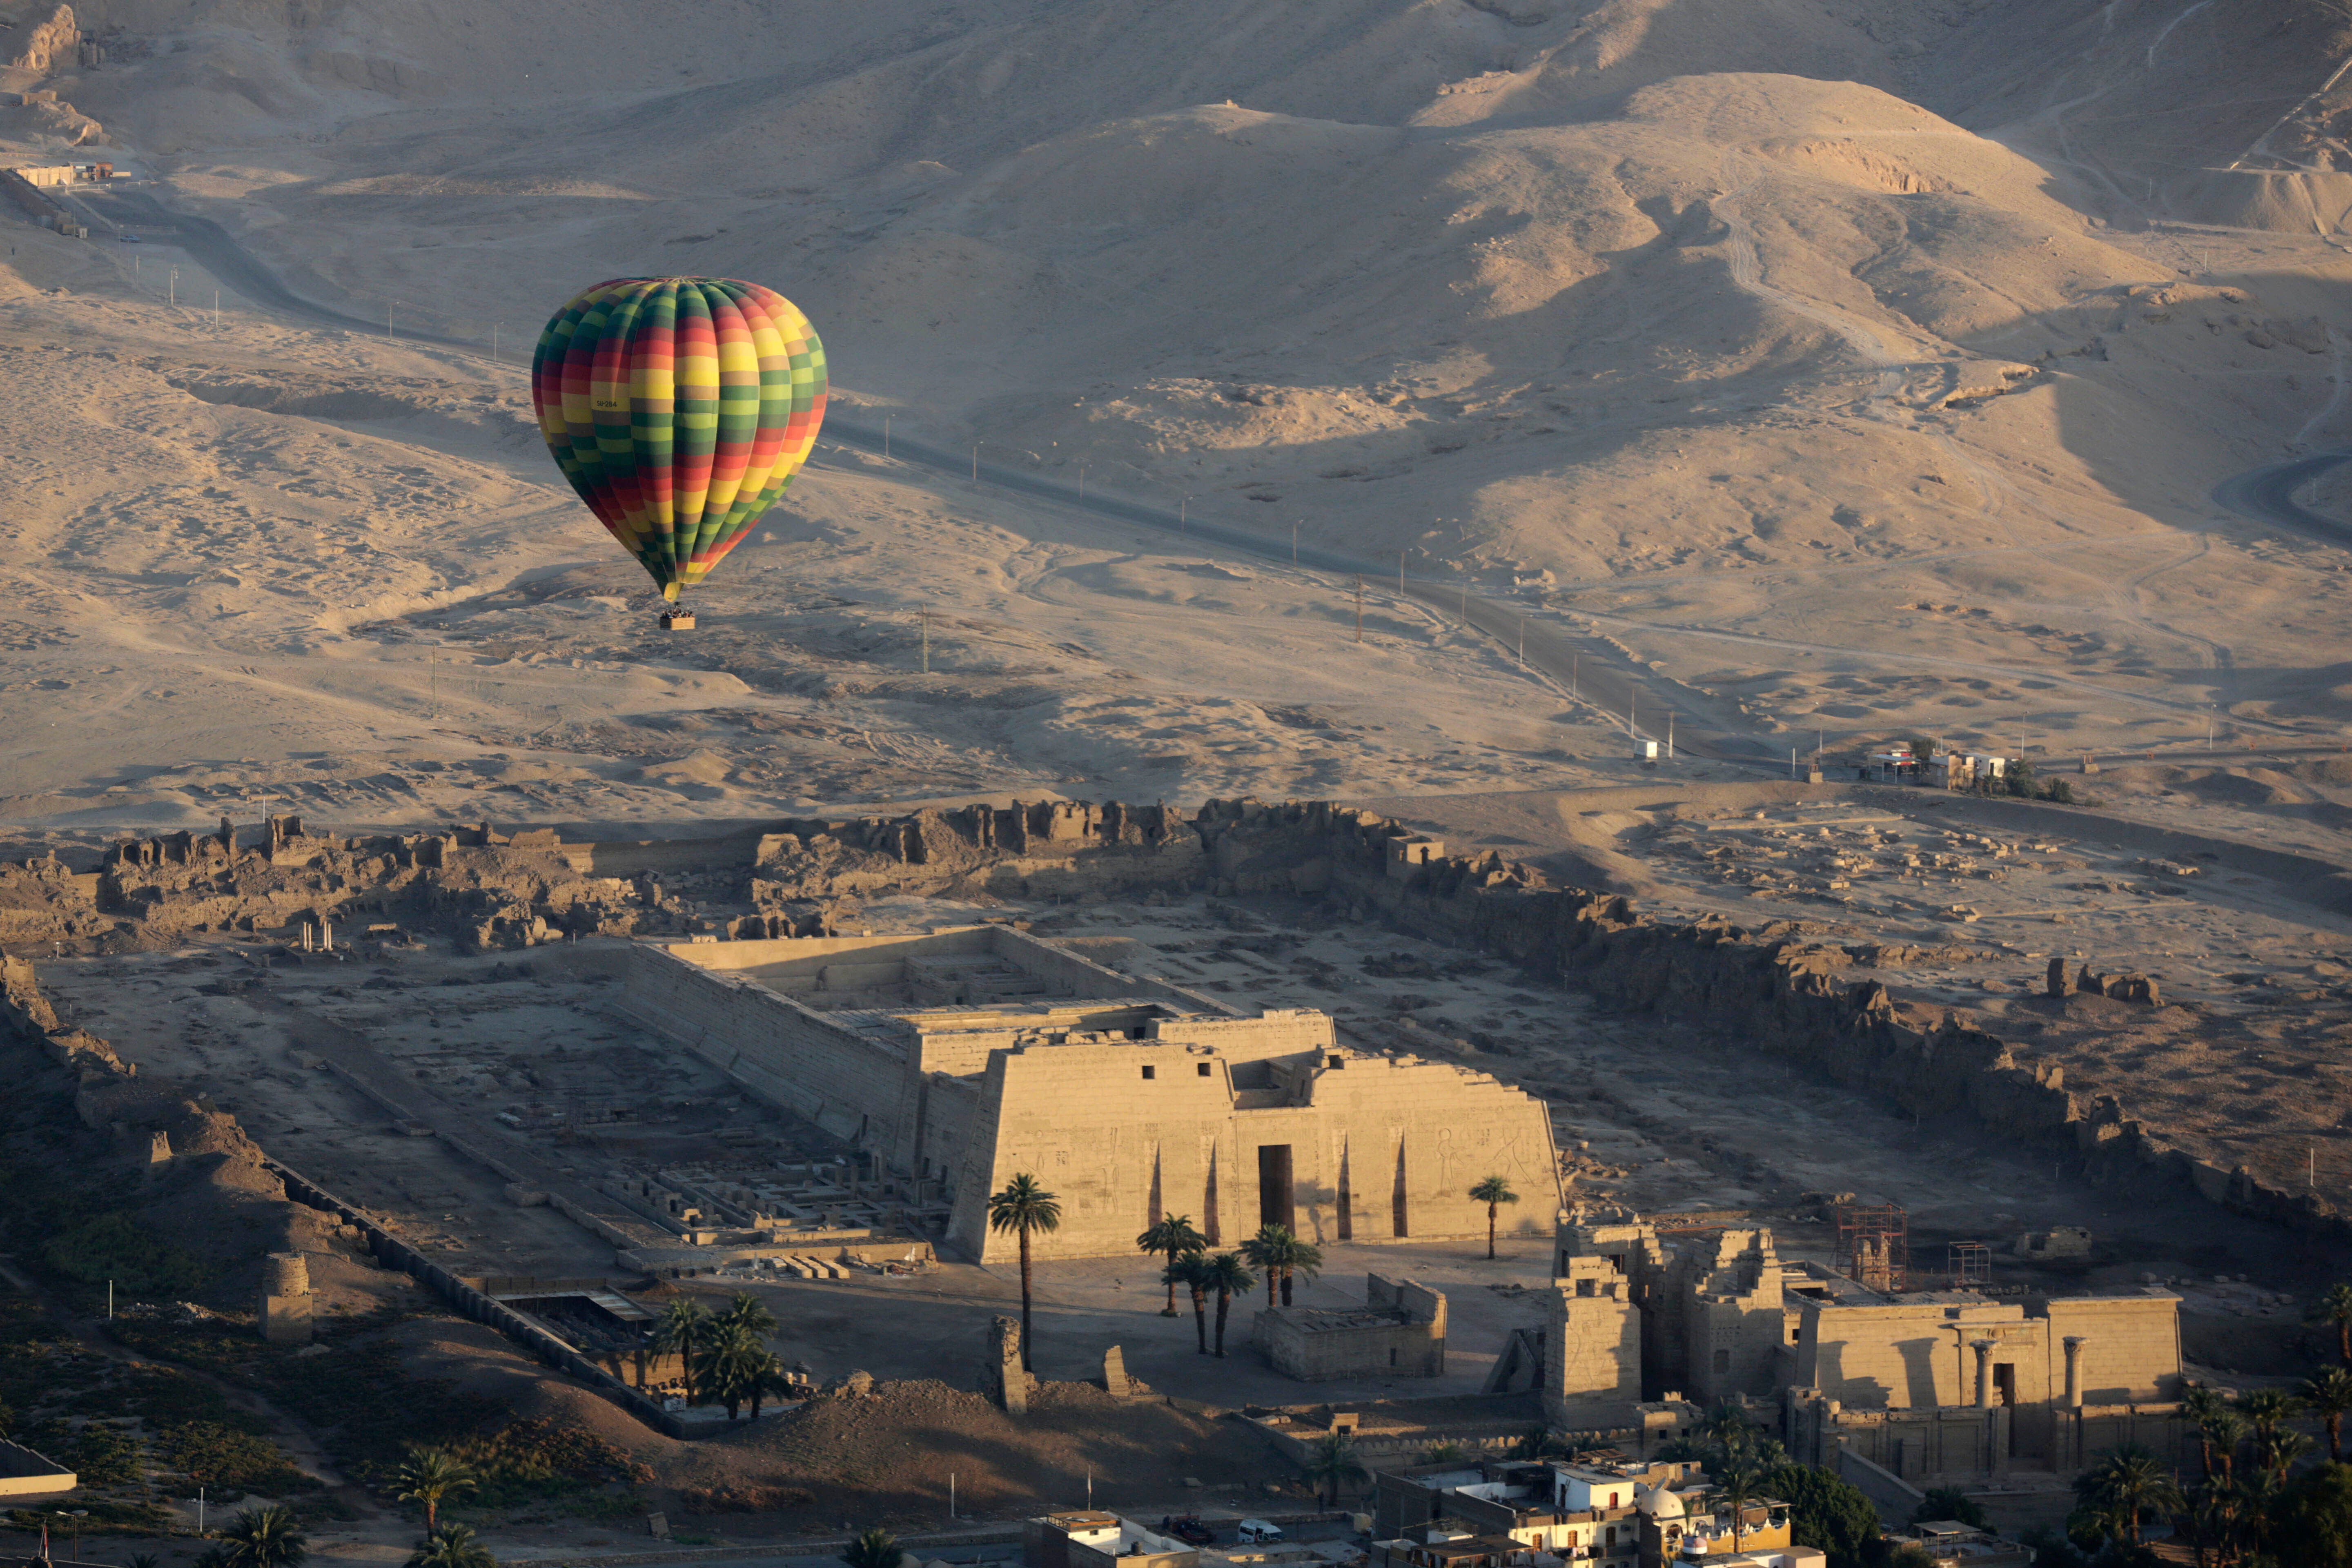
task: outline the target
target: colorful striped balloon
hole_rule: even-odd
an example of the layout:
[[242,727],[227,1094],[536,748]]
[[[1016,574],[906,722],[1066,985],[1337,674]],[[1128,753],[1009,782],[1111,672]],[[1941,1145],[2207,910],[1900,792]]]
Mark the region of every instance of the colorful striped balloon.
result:
[[812,450],[824,413],[827,382],[823,345],[803,314],[782,296],[758,285],[729,279],[615,279],[592,287],[565,304],[543,329],[533,361],[532,393],[543,437],[567,479],[611,533],[639,560],[669,601],[705,577],[782,494]]

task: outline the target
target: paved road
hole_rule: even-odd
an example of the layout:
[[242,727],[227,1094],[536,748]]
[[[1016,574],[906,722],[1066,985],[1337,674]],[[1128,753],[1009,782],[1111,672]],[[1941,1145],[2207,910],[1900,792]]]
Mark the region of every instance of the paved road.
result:
[[[1677,754],[1769,767],[1770,743],[1732,730],[1685,689],[1634,668],[1621,651],[1599,637],[1584,637],[1446,583],[1424,580],[1341,552],[1305,544],[1296,546],[1179,510],[1090,492],[1024,469],[988,461],[985,446],[958,453],[898,436],[887,442],[891,458],[1099,516],[1155,530],[1192,542],[1346,578],[1361,577],[1370,593],[1404,594],[1486,634],[1549,679],[1563,696],[1601,713],[1623,718],[1631,706],[1640,736],[1664,742],[1671,734]],[[886,449],[884,432],[828,416],[824,433],[844,445],[879,454]]]
[[2211,492],[2211,500],[2219,506],[2244,517],[2285,526],[2330,543],[2352,545],[2352,527],[2304,507],[2294,499],[2297,493],[2339,465],[2352,460],[2352,453],[2326,453],[2264,467],[2227,479]]
[[[1775,750],[1769,742],[1734,729],[1696,694],[1635,667],[1620,650],[1598,637],[1582,637],[1444,583],[1419,580],[1342,552],[1267,540],[1255,533],[1171,510],[1101,495],[987,458],[984,443],[978,453],[940,448],[843,418],[829,415],[824,433],[839,443],[913,464],[1094,515],[1159,531],[1196,543],[1365,582],[1373,591],[1401,591],[1489,637],[1543,676],[1578,706],[1623,721],[1631,710],[1627,750],[1634,749],[1634,736],[1672,742],[1677,754],[1769,767]],[[111,237],[135,232],[147,243],[174,246],[250,301],[308,321],[368,333],[383,331],[384,323],[356,317],[297,294],[217,223],[169,209],[146,190],[118,187],[74,193],[92,217],[94,232]],[[422,331],[399,331],[404,340],[480,352],[487,345]]]
[[[1336,551],[1281,542],[1183,512],[1093,492],[986,458],[987,447],[950,451],[835,416],[827,417],[826,433],[842,444],[1044,501],[1182,538],[1198,544],[1365,582],[1420,601],[1488,637],[1550,681],[1573,705],[1622,724],[1629,752],[1641,739],[1671,740],[1676,753],[1779,774],[1787,763],[1777,744],[1747,730],[1724,708],[1635,664],[1610,642],[1526,616],[1517,607]],[[257,303],[311,321],[368,333],[383,326],[299,296],[215,222],[170,210],[142,189],[116,189],[79,195],[103,225],[178,247],[226,284]],[[2352,453],[2332,453],[2273,465],[2225,480],[2211,496],[2224,509],[2337,543],[2352,544],[2352,528],[2300,506],[2294,493],[2351,458]],[[418,331],[399,334],[411,341],[478,351],[485,345]]]
[[[213,220],[169,210],[150,193],[137,188],[88,187],[71,195],[93,218],[93,234],[118,244],[122,234],[137,235],[143,243],[177,247],[226,286],[255,303],[320,324],[365,332],[382,332],[384,323],[359,319],[312,301],[292,291],[269,269]],[[419,332],[399,334],[412,340],[473,350],[480,344]]]

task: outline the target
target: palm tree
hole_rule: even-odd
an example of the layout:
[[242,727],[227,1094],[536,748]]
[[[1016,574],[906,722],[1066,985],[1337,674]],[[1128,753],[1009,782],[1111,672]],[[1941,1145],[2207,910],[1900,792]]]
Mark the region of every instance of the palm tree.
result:
[[1280,1264],[1282,1305],[1292,1306],[1294,1276],[1302,1276],[1310,1282],[1318,1277],[1323,1259],[1322,1248],[1294,1236],[1290,1239]]
[[2213,1480],[2216,1470],[2210,1421],[2229,1408],[2222,1396],[2208,1386],[2191,1384],[2184,1385],[2179,1403],[2181,1415],[2198,1428],[2202,1479],[2209,1484]]
[[896,1568],[902,1554],[898,1542],[883,1528],[877,1526],[868,1529],[854,1539],[841,1554],[841,1561],[850,1568]]
[[1756,1426],[1742,1405],[1733,1400],[1724,1399],[1719,1401],[1704,1415],[1693,1429],[1699,1437],[1718,1451],[1728,1452],[1751,1446]]
[[308,1542],[293,1514],[286,1507],[273,1506],[240,1510],[222,1535],[225,1568],[296,1568],[308,1555]]
[[1491,1260],[1496,1258],[1496,1234],[1498,1205],[1504,1204],[1516,1204],[1519,1199],[1501,1175],[1490,1174],[1470,1189],[1467,1194],[1472,1200],[1486,1204],[1489,1227],[1487,1258]]
[[1352,1439],[1346,1432],[1328,1432],[1315,1445],[1306,1473],[1317,1484],[1318,1507],[1324,1506],[1322,1500],[1328,1486],[1332,1506],[1336,1507],[1340,1490],[1349,1481],[1363,1479],[1368,1473],[1356,1456]]
[[2209,1553],[2220,1554],[2225,1562],[2238,1528],[2237,1500],[2234,1489],[2210,1483],[2198,1488],[2185,1520],[2199,1567],[2206,1568]]
[[2085,1508],[2111,1517],[2121,1525],[2131,1545],[2139,1546],[2142,1515],[2151,1512],[2168,1513],[2185,1506],[2185,1499],[2163,1463],[2150,1449],[2130,1443],[2117,1446],[2075,1481],[2074,1489]]
[[[2251,1427],[2258,1463],[2268,1465],[2277,1447],[2279,1432],[2285,1423],[2301,1413],[2301,1402],[2289,1391],[2277,1388],[2263,1388],[2242,1396],[2237,1406]],[[2283,1473],[2283,1467],[2273,1467],[2275,1473]]]
[[2236,1536],[2234,1555],[2239,1562],[2251,1563],[2268,1558],[2267,1548],[2273,1526],[2284,1510],[2284,1489],[2266,1471],[2257,1470],[2233,1480],[2224,1489],[2231,1495]]
[[1268,1292],[1268,1309],[1276,1305],[1276,1291],[1281,1261],[1293,1239],[1287,1227],[1268,1223],[1240,1245],[1239,1255],[1244,1261],[1262,1272]]
[[1031,1233],[1055,1231],[1062,1215],[1056,1195],[1044,1189],[1033,1175],[1024,1173],[1013,1175],[1003,1190],[988,1197],[987,1208],[990,1229],[1000,1233],[1013,1232],[1018,1237],[1022,1305],[1022,1355],[1024,1371],[1032,1371],[1032,1287]]
[[2235,1462],[2239,1448],[2250,1430],[2245,1418],[2234,1409],[2224,1405],[2200,1423],[2200,1436],[2210,1444],[2221,1485],[2228,1485],[2233,1477]]
[[745,1386],[750,1404],[750,1416],[757,1421],[765,1395],[789,1392],[793,1384],[788,1370],[780,1356],[772,1352],[764,1352],[749,1370],[749,1376]]
[[2344,1414],[2352,1408],[2352,1371],[2340,1366],[2323,1368],[2305,1380],[2298,1392],[2305,1405],[2320,1415],[2325,1427],[2331,1463],[2342,1463],[2341,1426]]
[[1224,1252],[1207,1258],[1204,1268],[1206,1287],[1214,1293],[1216,1302],[1214,1354],[1220,1358],[1224,1356],[1224,1339],[1231,1300],[1236,1294],[1245,1295],[1255,1287],[1255,1278],[1242,1258],[1234,1253]]
[[[1137,1248],[1148,1256],[1164,1257],[1171,1266],[1184,1253],[1201,1250],[1206,1247],[1208,1239],[1193,1226],[1188,1215],[1168,1215],[1136,1237]],[[1168,1299],[1160,1315],[1178,1316],[1172,1290],[1179,1281],[1172,1272],[1167,1272]]]
[[751,1293],[740,1291],[733,1295],[728,1307],[712,1320],[713,1325],[721,1329],[739,1328],[761,1340],[776,1332],[779,1324],[772,1311]]
[[161,1559],[153,1553],[140,1552],[132,1554],[126,1558],[122,1568],[161,1568]]
[[709,1334],[694,1363],[695,1374],[708,1394],[726,1405],[730,1421],[737,1419],[742,1402],[752,1394],[753,1387],[776,1359],[761,1340],[739,1325],[730,1325]]
[[445,1499],[477,1489],[478,1479],[466,1464],[446,1449],[431,1447],[413,1447],[396,1473],[394,1481],[403,1489],[396,1494],[398,1500],[418,1502],[424,1507],[428,1538],[436,1531],[438,1507]]
[[2333,1326],[2337,1337],[2340,1364],[2352,1369],[2352,1283],[2339,1282],[2327,1289],[2315,1301],[2306,1317],[2306,1321],[2315,1325]]
[[1466,1458],[1466,1452],[1460,1444],[1448,1440],[1433,1444],[1425,1448],[1420,1457],[1420,1463],[1425,1466],[1459,1463]]
[[496,1557],[475,1538],[473,1529],[461,1523],[452,1523],[431,1532],[406,1562],[404,1568],[499,1568]]
[[690,1405],[696,1401],[692,1365],[695,1352],[710,1331],[711,1321],[699,1301],[683,1296],[671,1300],[653,1327],[649,1345],[658,1353],[678,1353],[687,1403]]
[[1187,1288],[1195,1318],[1199,1353],[1208,1354],[1206,1300],[1209,1279],[1207,1260],[1202,1251],[1194,1248],[1179,1255],[1164,1268],[1171,1288],[1180,1283]]
[[1743,1551],[1742,1542],[1746,1526],[1745,1509],[1763,1494],[1769,1475],[1780,1467],[1755,1444],[1745,1441],[1727,1446],[1707,1459],[1706,1473],[1714,1492],[1730,1510],[1734,1553]]
[[2294,1463],[2311,1451],[2316,1445],[2305,1435],[2284,1427],[2274,1430],[2260,1446],[2259,1459],[2263,1468],[2277,1485],[2284,1487],[2288,1472]]

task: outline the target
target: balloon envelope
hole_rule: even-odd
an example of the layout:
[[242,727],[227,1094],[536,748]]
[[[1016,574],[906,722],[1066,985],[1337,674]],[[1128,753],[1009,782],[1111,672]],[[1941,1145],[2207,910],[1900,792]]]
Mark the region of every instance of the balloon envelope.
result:
[[827,383],[823,346],[804,315],[784,297],[758,285],[731,279],[663,278],[609,279],[581,293],[554,314],[541,335],[533,363],[532,391],[542,434],[564,475],[609,531],[638,559],[668,599],[704,578],[782,494],[811,451],[824,416]]

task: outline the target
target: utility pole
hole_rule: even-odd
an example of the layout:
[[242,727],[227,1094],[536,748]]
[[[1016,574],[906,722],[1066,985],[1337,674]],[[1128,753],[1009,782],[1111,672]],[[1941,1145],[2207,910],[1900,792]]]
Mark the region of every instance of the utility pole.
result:
[[1667,739],[1667,756],[1669,760],[1673,760],[1675,756],[1674,726],[1675,715],[1670,709],[1669,713],[1669,731]]
[[388,300],[387,305],[387,340],[391,339],[394,336],[394,304]]
[[215,289],[213,305],[213,313],[214,322],[217,327],[219,317],[219,291]]
[[1789,775],[1793,782],[1795,775],[1795,763],[1797,749],[1793,747],[1790,751]]
[[1524,647],[1524,632],[1525,621],[1524,617],[1519,617],[1517,623],[1517,661],[1521,667],[1525,668]]
[[1638,738],[1637,709],[1638,701],[1637,692],[1629,687],[1628,738]]
[[176,303],[176,279],[178,268],[175,265],[169,268],[167,303],[175,309]]
[[923,673],[929,674],[929,663],[928,632],[929,612],[927,606],[921,613],[921,668]]
[[1085,479],[1087,469],[1087,464],[1081,463],[1078,468],[1077,487],[1077,498],[1082,504],[1085,497]]
[[493,352],[494,363],[500,362],[502,358],[499,341],[499,330],[500,324],[494,322],[493,334]]
[[1405,568],[1406,552],[1401,549],[1398,576],[1398,590],[1401,595],[1405,592]]
[[1579,668],[1580,660],[1580,653],[1572,653],[1571,665],[1571,698],[1574,701],[1578,696],[1578,688]]
[[[1180,533],[1189,534],[1189,521],[1188,516],[1190,497],[1188,493],[1180,499]],[[1296,555],[1296,530],[1294,526],[1294,562]]]
[[977,483],[977,456],[981,443],[974,442],[971,448],[971,477],[972,482]]
[[887,459],[890,457],[891,449],[891,427],[894,416],[889,413],[886,413],[884,456]]
[[1363,580],[1360,574],[1354,579],[1355,603],[1355,641],[1360,645],[1362,641],[1363,594]]

